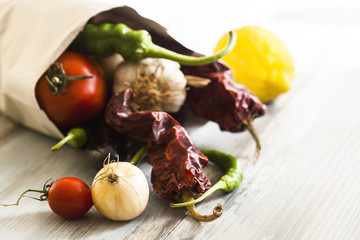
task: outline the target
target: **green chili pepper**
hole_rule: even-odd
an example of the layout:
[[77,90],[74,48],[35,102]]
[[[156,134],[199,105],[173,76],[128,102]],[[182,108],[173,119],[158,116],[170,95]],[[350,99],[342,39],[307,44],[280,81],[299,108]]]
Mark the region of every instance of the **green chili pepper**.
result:
[[85,130],[82,128],[76,127],[78,128],[72,128],[64,138],[51,148],[52,151],[54,151],[58,149],[67,143],[76,148],[80,148],[80,147],[84,146],[87,140],[87,136]]
[[134,30],[121,23],[118,24],[104,23],[99,25],[86,24],[84,28],[79,34],[73,43],[74,46],[83,50],[88,53],[90,53],[105,57],[112,55],[114,53],[118,53],[127,61],[139,61],[145,58],[166,58],[180,63],[186,65],[202,65],[211,63],[216,61],[228,54],[232,50],[235,45],[236,39],[236,35],[233,31],[229,32],[229,41],[227,46],[221,51],[212,56],[204,57],[195,57],[179,54],[154,44],[152,41],[151,35],[145,30]]
[[242,168],[235,157],[229,154],[224,153],[216,150],[202,150],[201,152],[206,155],[211,162],[213,162],[226,170],[225,176],[224,174],[219,181],[208,190],[200,197],[194,200],[182,203],[170,204],[171,207],[182,207],[190,205],[195,204],[203,200],[217,190],[221,189],[222,190],[228,192],[232,191],[238,187],[241,182],[243,178],[243,173]]

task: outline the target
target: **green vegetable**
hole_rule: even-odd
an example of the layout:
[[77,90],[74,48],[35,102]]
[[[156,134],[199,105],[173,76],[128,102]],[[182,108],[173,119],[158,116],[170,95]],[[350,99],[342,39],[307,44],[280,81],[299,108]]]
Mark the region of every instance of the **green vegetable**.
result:
[[226,170],[225,176],[224,174],[219,181],[197,199],[194,199],[194,194],[189,191],[184,191],[181,196],[183,203],[170,204],[171,207],[186,207],[192,216],[199,221],[208,222],[212,221],[216,219],[221,215],[223,210],[221,204],[217,204],[217,205],[213,210],[213,214],[209,215],[203,215],[197,212],[195,204],[203,200],[217,190],[222,190],[228,192],[232,191],[239,186],[243,178],[243,174],[241,166],[238,164],[237,160],[234,156],[214,150],[202,150],[202,153],[206,155],[208,159]]
[[65,137],[50,149],[53,151],[57,150],[65,144],[67,143],[76,148],[80,148],[80,147],[84,146],[87,140],[87,136],[85,130],[82,128],[78,127],[76,128],[72,128],[68,133],[66,137]]
[[233,31],[229,32],[229,41],[226,47],[221,51],[212,56],[204,57],[195,57],[179,54],[154,44],[152,41],[151,35],[145,30],[133,30],[121,23],[118,24],[105,23],[98,25],[86,24],[83,30],[77,37],[73,43],[74,46],[83,50],[88,53],[92,53],[101,56],[106,57],[111,55],[114,53],[118,53],[127,61],[139,61],[145,58],[166,58],[180,63],[186,65],[202,65],[211,63],[216,61],[228,54],[232,50],[235,45],[236,39],[236,35]]
[[192,201],[185,202],[181,203],[171,204],[171,207],[182,207],[197,203],[203,200],[217,190],[222,190],[226,192],[232,191],[238,187],[241,182],[243,178],[243,173],[242,169],[240,165],[239,166],[237,160],[234,156],[215,150],[202,150],[202,153],[206,155],[212,163],[213,162],[226,170],[226,172],[216,184],[215,184],[200,197]]

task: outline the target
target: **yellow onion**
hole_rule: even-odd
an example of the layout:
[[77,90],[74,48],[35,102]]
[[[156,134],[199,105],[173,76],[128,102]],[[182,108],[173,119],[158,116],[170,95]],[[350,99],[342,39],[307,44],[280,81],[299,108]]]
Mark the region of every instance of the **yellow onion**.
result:
[[99,212],[109,219],[117,221],[124,221],[133,219],[140,215],[145,209],[147,205],[149,197],[149,186],[146,178],[143,172],[139,168],[128,162],[113,162],[106,165],[98,172],[93,181],[91,192],[94,205]]

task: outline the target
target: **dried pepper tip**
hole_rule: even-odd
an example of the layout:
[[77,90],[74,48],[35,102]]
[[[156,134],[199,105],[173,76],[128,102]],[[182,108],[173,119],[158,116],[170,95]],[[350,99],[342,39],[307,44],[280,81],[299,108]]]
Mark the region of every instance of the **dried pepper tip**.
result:
[[252,118],[250,117],[248,117],[243,123],[246,129],[248,130],[252,137],[255,141],[256,145],[256,149],[254,154],[252,158],[249,161],[249,163],[256,164],[257,161],[260,155],[261,151],[261,146],[260,139],[258,135],[256,130],[253,125]]
[[[209,215],[203,215],[198,212],[195,206],[195,204],[191,204],[186,206],[187,209],[192,216],[193,217],[197,220],[203,222],[210,222],[215,220],[219,217],[220,217],[223,211],[221,204],[217,204],[217,205],[213,210],[213,214]],[[181,194],[182,200],[183,202],[187,202],[195,200],[194,199],[194,195],[189,191],[185,191]]]
[[208,78],[198,77],[200,76],[185,75],[186,81],[187,81],[187,85],[193,87],[204,87],[210,84],[211,80]]

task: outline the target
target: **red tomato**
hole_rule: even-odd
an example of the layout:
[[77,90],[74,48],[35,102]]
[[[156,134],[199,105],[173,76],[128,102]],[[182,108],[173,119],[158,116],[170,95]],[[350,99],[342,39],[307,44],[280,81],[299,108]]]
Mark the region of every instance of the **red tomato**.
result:
[[64,218],[71,219],[79,218],[89,211],[89,210],[93,205],[90,188],[81,180],[77,178],[71,177],[64,177],[54,182],[49,191],[47,200],[49,205],[53,212],[60,216]]
[[69,51],[65,51],[56,61],[57,63],[61,63],[65,72],[66,76],[92,76],[92,78],[66,82],[65,92],[59,93],[53,95],[46,77],[47,73],[42,76],[37,83],[35,89],[35,94],[40,108],[44,110],[51,121],[58,127],[63,130],[67,130],[73,127],[81,125],[89,121],[98,115],[105,108],[107,93],[107,88],[104,74],[100,66],[85,55],[80,53]]

